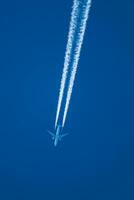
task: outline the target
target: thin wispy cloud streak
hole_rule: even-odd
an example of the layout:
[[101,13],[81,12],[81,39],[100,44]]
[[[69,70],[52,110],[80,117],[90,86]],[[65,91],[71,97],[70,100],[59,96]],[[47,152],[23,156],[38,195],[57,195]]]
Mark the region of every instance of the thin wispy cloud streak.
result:
[[57,125],[58,120],[61,107],[63,97],[64,93],[64,91],[66,83],[67,76],[68,74],[68,70],[70,62],[72,50],[73,43],[75,31],[76,31],[77,23],[78,12],[79,10],[78,11],[79,4],[79,0],[74,0],[73,5],[71,16],[71,18],[69,27],[68,40],[66,48],[64,63],[63,71],[62,75],[60,88],[58,102],[56,115],[55,124],[55,128]]
[[63,128],[65,123],[68,110],[70,101],[73,88],[76,74],[78,66],[79,58],[80,58],[80,54],[82,46],[84,35],[86,28],[86,26],[88,18],[91,5],[91,0],[87,0],[87,1],[86,5],[83,5],[83,10],[81,18],[81,21],[79,25],[78,38],[76,44],[76,46],[74,52],[74,57],[72,67],[71,75],[68,88],[67,94],[65,107],[64,112],[62,124]]
[[[82,49],[83,40],[86,28],[88,18],[91,5],[91,0],[74,0],[73,2],[73,6],[72,10],[70,23],[69,28],[68,39],[65,54],[64,63],[61,81],[59,95],[57,107],[57,109],[55,121],[55,129],[57,126],[58,122],[61,109],[62,109],[63,113],[62,117],[61,126],[64,127],[68,111],[72,93],[73,88],[76,74],[80,57],[81,47]],[[65,95],[65,104],[63,109],[62,107],[62,102]],[[67,90],[64,89],[66,88]]]

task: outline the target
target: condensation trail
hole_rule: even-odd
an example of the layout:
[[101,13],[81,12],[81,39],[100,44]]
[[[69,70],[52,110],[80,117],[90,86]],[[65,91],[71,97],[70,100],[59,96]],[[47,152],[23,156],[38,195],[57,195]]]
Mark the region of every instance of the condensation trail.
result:
[[64,127],[65,122],[68,110],[71,97],[73,87],[74,83],[77,70],[79,60],[80,56],[81,49],[83,41],[85,31],[88,17],[91,5],[91,0],[87,0],[87,2],[85,6],[83,6],[83,12],[81,18],[80,26],[78,34],[78,38],[76,44],[76,46],[74,52],[73,67],[72,65],[71,77],[70,77],[68,89],[67,94],[65,108],[63,117],[62,126]]
[[63,72],[62,75],[60,88],[58,102],[56,116],[55,123],[55,128],[57,125],[58,120],[61,107],[61,105],[63,97],[65,87],[68,71],[69,64],[70,62],[72,47],[73,45],[74,35],[77,25],[77,19],[79,8],[78,9],[79,5],[79,0],[74,0],[73,5],[71,16],[70,27],[69,25],[68,41],[67,43],[65,55],[64,62]]

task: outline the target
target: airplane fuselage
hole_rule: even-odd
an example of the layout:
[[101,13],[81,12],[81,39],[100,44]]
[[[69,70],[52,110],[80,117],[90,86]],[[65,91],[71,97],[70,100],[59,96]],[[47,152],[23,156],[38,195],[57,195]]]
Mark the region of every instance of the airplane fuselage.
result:
[[54,142],[54,146],[57,146],[58,142],[60,139],[61,126],[59,124],[56,129],[55,137]]

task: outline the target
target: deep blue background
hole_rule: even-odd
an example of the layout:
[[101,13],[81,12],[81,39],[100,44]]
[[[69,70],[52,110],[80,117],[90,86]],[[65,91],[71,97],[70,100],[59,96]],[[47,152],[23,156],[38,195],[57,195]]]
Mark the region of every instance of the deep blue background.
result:
[[55,0],[49,1],[42,0],[34,1],[29,0],[17,1],[0,1],[0,200],[19,200],[70,199],[113,200],[134,199],[133,189],[134,179],[133,136],[134,106],[134,34],[133,22],[134,16],[134,2],[131,0],[105,1],[94,0],[93,2],[87,29],[81,54],[77,76],[65,128],[65,130],[71,134],[63,140],[56,149],[53,147],[51,139],[46,132],[47,129],[53,130],[60,81],[64,58],[72,1]]

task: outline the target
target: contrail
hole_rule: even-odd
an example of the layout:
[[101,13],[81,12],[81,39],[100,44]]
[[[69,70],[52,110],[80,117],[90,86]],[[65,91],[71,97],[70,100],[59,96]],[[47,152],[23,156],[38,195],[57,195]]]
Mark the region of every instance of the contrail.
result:
[[65,123],[68,110],[70,101],[73,88],[74,83],[79,61],[81,49],[83,41],[85,31],[87,22],[90,9],[91,5],[91,0],[87,0],[86,5],[83,5],[83,11],[82,13],[80,25],[78,33],[78,38],[76,42],[76,46],[74,52],[73,67],[72,65],[71,77],[70,77],[68,89],[67,94],[65,108],[63,116],[62,126],[63,128]]
[[65,56],[64,60],[64,64],[62,76],[60,88],[58,102],[56,115],[55,124],[55,128],[57,125],[58,120],[61,107],[61,105],[63,97],[66,81],[68,73],[68,69],[70,61],[72,49],[74,37],[77,26],[77,20],[79,8],[78,9],[79,5],[79,0],[74,0],[73,2],[73,6],[71,16],[70,26],[69,27],[68,40],[66,48]]

